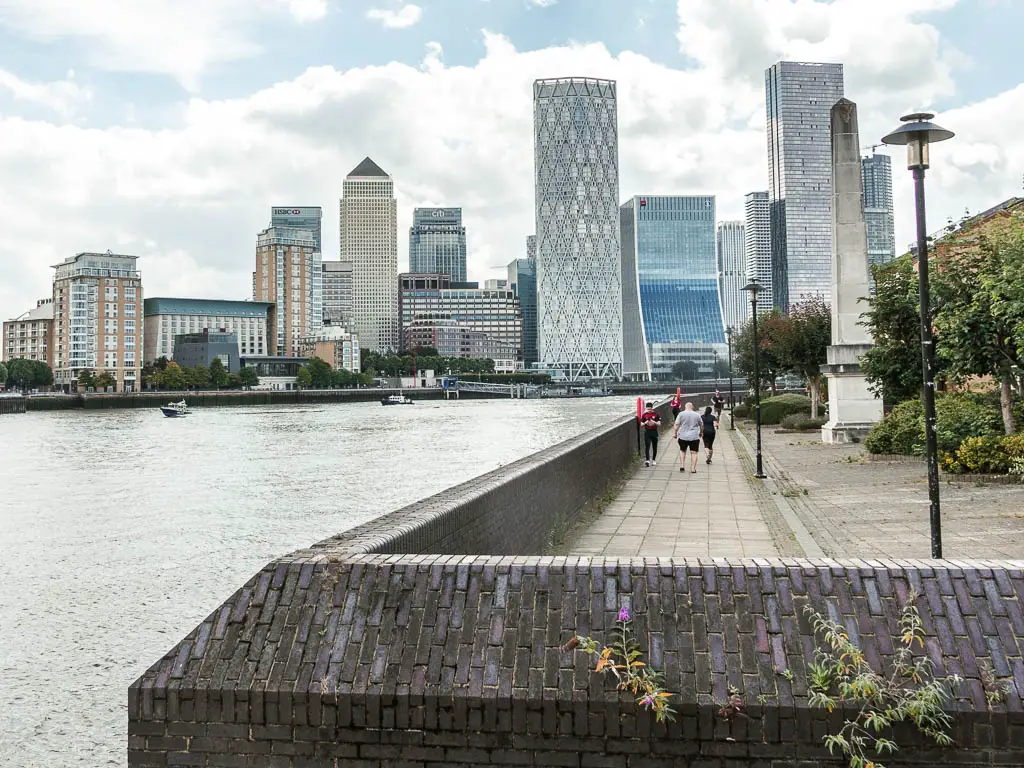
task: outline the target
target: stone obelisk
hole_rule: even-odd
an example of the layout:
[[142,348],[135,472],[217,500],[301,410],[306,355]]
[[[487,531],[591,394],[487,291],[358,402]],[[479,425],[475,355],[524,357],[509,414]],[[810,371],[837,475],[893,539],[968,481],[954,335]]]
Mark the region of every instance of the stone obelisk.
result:
[[870,294],[859,138],[856,103],[844,98],[831,108],[832,176],[833,195],[832,204],[832,344],[827,351],[827,364],[820,367],[827,380],[829,397],[829,420],[822,428],[823,443],[842,443],[860,440],[883,416],[882,402],[872,394],[860,367],[860,357],[873,346],[870,333],[860,322],[864,306],[860,300]]

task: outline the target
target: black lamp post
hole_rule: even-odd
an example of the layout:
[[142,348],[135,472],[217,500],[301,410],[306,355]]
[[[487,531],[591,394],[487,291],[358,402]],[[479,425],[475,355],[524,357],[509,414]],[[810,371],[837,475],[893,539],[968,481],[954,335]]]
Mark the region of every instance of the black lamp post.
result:
[[924,408],[930,508],[931,552],[933,558],[942,559],[940,504],[936,428],[934,368],[934,349],[930,308],[928,252],[924,185],[925,171],[929,166],[929,144],[953,138],[955,134],[929,121],[935,116],[930,113],[913,113],[900,118],[904,124],[881,139],[887,145],[907,145],[908,167],[913,173],[915,196],[922,355],[923,385],[922,399]]
[[726,330],[728,349],[729,385],[730,430],[734,430],[734,406],[733,383],[732,352],[732,339],[734,330],[730,325]]
[[715,379],[716,391],[718,390],[719,386],[718,354],[717,350],[713,350],[713,364]]
[[757,294],[762,289],[755,279],[742,289],[749,292],[751,296],[753,347],[754,363],[755,417],[756,439],[756,451],[755,456],[756,466],[755,477],[763,480],[766,476],[763,470],[762,455],[760,392],[759,343],[757,329]]

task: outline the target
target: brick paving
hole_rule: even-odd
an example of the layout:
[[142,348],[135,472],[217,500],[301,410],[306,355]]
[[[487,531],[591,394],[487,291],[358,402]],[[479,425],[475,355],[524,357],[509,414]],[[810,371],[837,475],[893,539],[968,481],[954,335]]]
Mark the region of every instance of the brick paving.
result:
[[639,468],[615,499],[567,548],[569,553],[579,555],[677,557],[767,557],[780,555],[747,479],[727,430],[719,430],[712,466],[705,464],[702,451],[697,474],[679,473],[679,450],[668,429],[663,433],[660,443],[661,452],[657,466]]

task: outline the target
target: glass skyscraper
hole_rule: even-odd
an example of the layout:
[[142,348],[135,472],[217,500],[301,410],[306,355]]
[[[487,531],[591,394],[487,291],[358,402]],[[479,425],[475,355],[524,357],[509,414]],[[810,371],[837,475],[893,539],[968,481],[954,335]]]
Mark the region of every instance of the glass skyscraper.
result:
[[889,155],[873,154],[861,160],[863,188],[864,210],[867,239],[867,248],[869,263],[874,265],[887,263],[895,258],[894,220],[893,207],[891,163]]
[[462,223],[462,208],[415,208],[409,238],[410,272],[425,274],[448,274],[454,282],[467,282],[467,251],[466,230]]
[[831,200],[832,196],[830,110],[843,95],[843,68],[842,64],[789,62],[781,61],[766,70],[766,95],[773,295],[774,305],[784,311],[802,299],[818,295],[828,302],[831,298],[831,243],[832,233]]
[[272,208],[271,227],[300,229],[312,231],[316,250],[322,253],[321,248],[322,208],[318,206],[284,206]]
[[745,197],[745,217],[744,228],[746,273],[748,280],[755,280],[762,287],[757,296],[757,307],[759,312],[766,312],[773,307],[770,213],[769,195],[768,191],[749,192]]
[[711,369],[715,355],[725,353],[725,338],[716,257],[715,197],[711,196],[635,196],[619,208],[622,235],[623,327],[624,376],[636,379],[670,376],[672,367],[679,362],[692,359],[704,372]]
[[538,307],[538,355],[543,366],[563,374],[567,379],[620,378],[622,370],[622,307],[618,213],[618,174],[616,82],[587,78],[538,79],[534,84],[534,124]]
[[745,229],[743,221],[723,221],[718,225],[717,246],[719,284],[724,325],[739,330],[746,321],[749,314],[749,296],[743,289],[746,284],[745,245]]
[[537,349],[537,303],[536,260],[531,258],[514,259],[508,266],[508,289],[512,291],[519,300],[523,319],[523,361],[527,367],[538,360]]

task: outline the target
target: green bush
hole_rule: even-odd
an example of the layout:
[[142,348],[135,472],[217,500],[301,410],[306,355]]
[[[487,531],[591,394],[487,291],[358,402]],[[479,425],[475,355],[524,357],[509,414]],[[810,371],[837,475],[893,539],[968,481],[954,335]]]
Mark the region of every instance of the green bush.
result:
[[734,409],[734,413],[735,417],[740,418],[746,418],[750,416],[751,407],[745,404],[738,404]]
[[924,433],[923,410],[920,400],[909,400],[899,404],[870,431],[865,440],[865,446],[869,453],[881,454],[924,455]]
[[811,418],[809,411],[804,413],[791,414],[783,418],[780,423],[780,426],[786,429],[797,430],[808,430],[817,429],[826,423],[827,418]]
[[762,400],[761,405],[761,423],[769,425],[780,423],[783,418],[792,414],[798,414],[810,411],[810,398],[796,394],[784,394]]
[[983,437],[967,437],[956,452],[956,462],[960,471],[973,473],[992,474],[1006,473],[1010,466],[1010,461],[1004,446],[1004,440],[1002,436],[987,436]]

